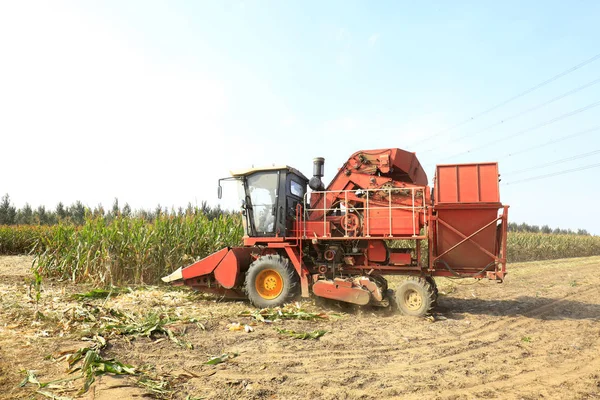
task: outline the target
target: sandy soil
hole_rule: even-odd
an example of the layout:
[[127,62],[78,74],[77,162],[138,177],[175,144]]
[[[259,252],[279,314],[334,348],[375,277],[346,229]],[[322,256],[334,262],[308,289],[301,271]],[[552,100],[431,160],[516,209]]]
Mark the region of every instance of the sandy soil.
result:
[[[198,319],[204,328],[192,323],[180,327],[181,339],[193,343],[194,349],[182,348],[164,337],[142,338],[118,337],[110,338],[105,354],[125,363],[146,368],[170,382],[173,390],[168,396],[177,399],[376,399],[387,398],[420,399],[600,399],[600,257],[513,264],[505,283],[438,280],[442,296],[432,318],[410,318],[381,310],[340,308],[334,303],[303,302],[302,307],[330,315],[329,319],[317,321],[278,321],[272,324],[257,323],[251,333],[228,330],[231,322],[252,323],[252,318],[238,316],[250,306],[243,302],[222,302],[181,291],[159,288],[132,291],[106,300],[90,300],[93,305],[124,310],[158,310]],[[43,398],[31,384],[24,388],[16,387],[25,375],[21,370],[35,370],[39,380],[44,382],[65,377],[66,363],[50,356],[84,345],[85,326],[65,319],[82,301],[73,300],[70,294],[90,289],[61,282],[44,282],[38,303],[29,270],[32,260],[27,257],[0,257],[0,399]],[[135,378],[99,377],[92,389],[79,397],[89,399],[140,398],[149,397],[148,391],[136,385]],[[324,329],[329,332],[318,340],[298,340],[279,334],[274,327],[305,331]],[[73,381],[47,390],[67,398],[76,398],[81,382]],[[204,364],[211,356],[236,352],[238,356],[216,366]]]

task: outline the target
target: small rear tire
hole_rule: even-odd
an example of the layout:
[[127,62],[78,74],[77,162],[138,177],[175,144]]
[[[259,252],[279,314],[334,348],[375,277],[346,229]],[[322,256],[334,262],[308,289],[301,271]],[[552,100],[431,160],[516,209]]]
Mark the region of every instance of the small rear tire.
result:
[[245,285],[245,290],[251,303],[258,308],[268,308],[277,307],[293,300],[299,294],[299,278],[294,268],[290,263],[288,259],[277,255],[267,255],[259,258],[251,264],[246,274]]
[[385,292],[385,297],[388,301],[389,303],[389,311],[393,313],[396,313],[399,309],[398,303],[396,298],[395,291],[391,289],[387,289]]
[[425,278],[430,285],[432,289],[433,293],[433,301],[432,305],[434,309],[437,306],[438,302],[439,291],[435,280],[432,276],[428,276]]
[[420,278],[411,278],[400,284],[395,294],[396,301],[398,308],[404,315],[411,316],[424,316],[428,314],[433,307],[434,301],[434,292],[432,287],[426,279]]

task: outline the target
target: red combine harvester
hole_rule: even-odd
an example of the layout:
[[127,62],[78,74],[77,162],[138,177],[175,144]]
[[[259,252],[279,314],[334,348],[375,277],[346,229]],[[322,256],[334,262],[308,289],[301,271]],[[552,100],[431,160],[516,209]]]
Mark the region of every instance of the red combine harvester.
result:
[[[501,205],[499,197],[499,179],[497,163],[438,165],[432,191],[428,185],[427,176],[414,153],[394,148],[355,152],[345,163],[327,187],[321,181],[324,171],[324,158],[314,158],[313,177],[309,180],[296,169],[286,166],[232,172],[231,179],[239,181],[245,234],[242,247],[225,248],[187,267],[178,269],[162,280],[233,298],[248,298],[256,306],[262,308],[282,305],[297,296],[308,297],[311,291],[316,296],[361,305],[368,304],[386,306],[393,301],[404,314],[418,316],[427,314],[436,302],[437,292],[434,276],[486,278],[502,282],[506,273],[507,206]],[[410,275],[395,291],[389,290],[385,275]],[[421,249],[426,240],[428,256],[423,259]]]

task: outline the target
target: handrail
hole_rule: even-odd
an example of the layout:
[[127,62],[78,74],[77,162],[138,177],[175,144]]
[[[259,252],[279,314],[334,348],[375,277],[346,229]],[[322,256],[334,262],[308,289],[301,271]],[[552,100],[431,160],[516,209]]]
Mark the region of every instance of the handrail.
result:
[[[362,235],[356,237],[371,237],[370,212],[374,210],[387,210],[389,218],[389,228],[388,237],[394,237],[393,232],[392,210],[410,210],[412,217],[412,237],[419,237],[420,226],[416,222],[416,215],[421,212],[424,213],[427,207],[426,200],[426,187],[416,187],[375,189],[341,190],[319,191],[313,191],[304,195],[304,208],[303,229],[302,236],[306,239],[308,214],[312,212],[318,211],[323,213],[323,237],[326,237],[328,219],[327,218],[329,213],[335,210],[340,210],[339,205],[342,204],[345,209],[345,215],[349,214],[353,210],[358,212],[362,212],[362,217],[364,222]],[[393,202],[396,190],[410,191],[410,205],[399,205]],[[372,198],[374,193],[385,193],[388,197],[387,205],[383,206],[380,205],[372,206]],[[323,208],[310,208],[309,194],[321,194],[323,199]],[[348,206],[348,198],[350,193],[353,195],[364,196],[363,206]],[[327,194],[335,194],[336,198],[328,208],[327,206]],[[348,224],[344,225],[344,237],[348,237]],[[422,202],[420,205],[416,204],[418,195]],[[425,218],[424,225],[427,232],[427,222]]]

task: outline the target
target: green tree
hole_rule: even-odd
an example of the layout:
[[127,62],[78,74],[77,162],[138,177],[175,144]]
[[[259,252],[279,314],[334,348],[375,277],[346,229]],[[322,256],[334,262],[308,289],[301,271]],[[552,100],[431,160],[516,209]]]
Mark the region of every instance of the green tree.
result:
[[8,193],[1,198],[0,203],[0,225],[14,225],[16,222],[16,218],[17,212],[15,207],[11,203]]
[[24,203],[26,204],[22,208],[17,211],[17,214],[16,223],[20,225],[30,225],[34,223],[33,214],[33,210],[29,203]]
[[41,205],[34,211],[33,218],[34,222],[39,225],[48,225],[49,223],[49,217],[47,212],[45,208],[45,206]]
[[77,225],[83,225],[85,221],[86,212],[86,208],[85,207],[80,201],[76,201],[76,203],[72,204],[68,209],[68,213],[70,217],[72,222]]
[[63,203],[61,202],[59,202],[56,207],[55,213],[56,215],[57,220],[60,221],[66,220],[68,216],[68,213]]
[[105,210],[101,203],[96,206],[92,212],[92,215],[95,217],[103,217],[106,215]]

